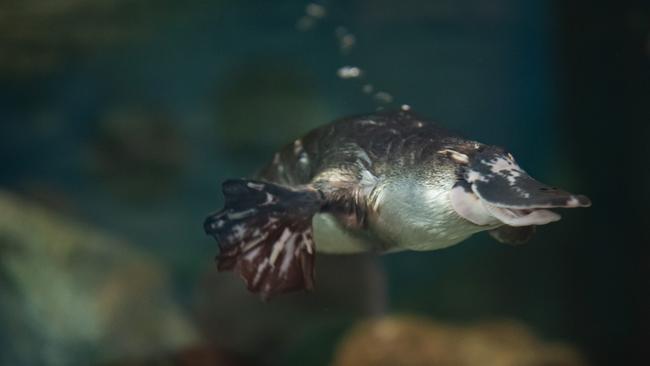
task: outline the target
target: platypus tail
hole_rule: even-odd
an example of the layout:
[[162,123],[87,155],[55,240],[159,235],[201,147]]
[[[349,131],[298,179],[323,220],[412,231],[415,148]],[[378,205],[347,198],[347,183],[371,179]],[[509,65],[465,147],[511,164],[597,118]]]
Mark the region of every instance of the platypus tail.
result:
[[225,199],[225,206],[222,210],[207,217],[204,224],[205,233],[213,236],[218,242],[220,253],[216,258],[219,271],[232,270],[242,277],[250,291],[260,294],[265,300],[277,294],[303,289],[312,290],[314,285],[314,260],[315,250],[312,229],[312,218],[321,208],[323,200],[321,194],[316,190],[308,188],[300,190],[265,182],[239,179],[223,182],[223,192]]

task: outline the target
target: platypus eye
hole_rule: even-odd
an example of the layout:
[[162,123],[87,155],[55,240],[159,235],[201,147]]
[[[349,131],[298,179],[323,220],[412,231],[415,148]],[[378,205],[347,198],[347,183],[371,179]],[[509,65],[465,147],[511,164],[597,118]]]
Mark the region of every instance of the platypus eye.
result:
[[541,191],[546,192],[558,191],[557,190],[559,189],[556,187],[542,187],[538,189]]

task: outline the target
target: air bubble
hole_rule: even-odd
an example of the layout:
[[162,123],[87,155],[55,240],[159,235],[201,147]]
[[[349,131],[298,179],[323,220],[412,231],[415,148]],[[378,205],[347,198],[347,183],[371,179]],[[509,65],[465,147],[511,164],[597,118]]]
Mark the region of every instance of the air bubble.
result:
[[390,103],[393,101],[393,97],[392,95],[388,93],[383,91],[379,91],[374,95],[375,99],[381,102],[386,103]]
[[335,30],[335,33],[338,38],[340,38],[344,36],[344,35],[348,33],[348,29],[342,26],[338,26]]
[[312,29],[317,24],[318,20],[322,19],[327,15],[327,11],[325,7],[321,5],[314,3],[309,3],[305,9],[305,15],[299,18],[298,22],[296,24],[296,28],[301,31],[307,31]]
[[312,17],[317,18],[322,18],[326,16],[326,8],[323,6],[315,3],[311,3],[307,5],[305,10],[306,14]]
[[315,19],[309,16],[302,16],[298,21],[296,25],[296,28],[301,31],[307,31],[313,28],[315,24]]
[[360,68],[353,66],[345,66],[343,67],[342,67],[337,70],[337,74],[340,78],[345,79],[357,78],[361,76],[363,72]]
[[347,28],[341,26],[336,28],[335,33],[338,39],[341,52],[346,53],[352,49],[356,43],[356,39],[355,35],[349,32]]
[[356,37],[352,34],[347,34],[341,38],[340,41],[340,49],[345,52],[346,52],[353,48],[356,43]]
[[[341,79],[356,79],[357,85],[362,84],[361,89],[362,92],[372,98],[377,102],[383,104],[391,104],[395,101],[393,95],[377,88],[372,84],[368,82],[366,72],[357,66],[346,65],[337,69],[336,74]],[[328,16],[328,8],[324,5],[314,2],[309,2],[305,7],[304,13],[298,20],[296,26],[299,31],[307,31],[312,29],[317,26],[322,19]],[[343,26],[338,26],[333,30],[338,43],[340,55],[348,55],[356,45],[357,40],[355,35]],[[405,104],[401,106],[401,110],[408,111],[412,108]]]

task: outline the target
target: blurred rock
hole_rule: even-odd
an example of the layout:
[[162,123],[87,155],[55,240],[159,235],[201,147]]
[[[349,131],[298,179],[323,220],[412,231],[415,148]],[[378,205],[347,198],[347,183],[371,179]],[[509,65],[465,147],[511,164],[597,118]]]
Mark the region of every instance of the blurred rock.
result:
[[442,324],[427,319],[410,316],[393,316],[364,322],[356,326],[344,337],[335,355],[333,366],[456,366],[581,366],[586,365],[577,352],[569,346],[544,342],[535,337],[527,328],[516,322],[506,321],[487,323],[461,327]]
[[164,271],[153,258],[135,250],[127,243],[113,238],[97,230],[0,189],[0,321],[3,325],[0,329],[0,365],[60,365],[91,364],[126,358],[142,358],[186,348],[197,342],[197,333],[170,295],[170,285]]

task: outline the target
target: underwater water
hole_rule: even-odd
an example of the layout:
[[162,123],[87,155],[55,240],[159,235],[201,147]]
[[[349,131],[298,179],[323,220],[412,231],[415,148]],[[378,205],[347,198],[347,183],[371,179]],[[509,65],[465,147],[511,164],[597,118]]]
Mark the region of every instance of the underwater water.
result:
[[[648,205],[650,114],[650,6],[646,2],[470,0],[238,1],[26,0],[0,2],[0,343],[0,365],[602,365],[646,363],[650,329]],[[230,272],[218,273],[214,261],[218,245],[202,231],[206,215],[222,207],[221,181],[251,175],[268,162],[279,147],[317,126],[344,116],[403,106],[480,142],[507,147],[528,172],[545,182],[590,196],[592,208],[562,211],[562,221],[540,228],[530,243],[516,247],[499,244],[483,232],[445,250],[381,255],[317,255],[315,292],[282,295],[266,303],[247,291],[241,280]]]

